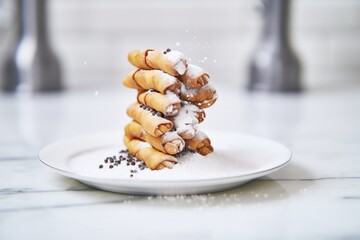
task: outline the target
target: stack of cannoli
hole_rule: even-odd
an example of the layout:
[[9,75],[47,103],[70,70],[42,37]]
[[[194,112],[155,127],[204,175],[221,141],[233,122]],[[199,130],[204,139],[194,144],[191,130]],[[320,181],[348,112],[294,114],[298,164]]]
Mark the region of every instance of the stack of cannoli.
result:
[[137,101],[128,107],[127,115],[133,119],[125,128],[124,142],[130,154],[134,156],[139,160],[144,161],[151,170],[159,170],[165,168],[172,168],[177,161],[177,156],[187,149],[205,156],[213,151],[210,140],[207,135],[198,129],[198,124],[204,120],[205,116],[204,108],[212,106],[217,99],[216,91],[209,82],[209,74],[199,67],[188,63],[186,57],[180,52],[169,49],[162,51],[151,49],[131,51],[128,56],[129,62],[137,68],[126,76],[123,81],[124,86],[137,90]]

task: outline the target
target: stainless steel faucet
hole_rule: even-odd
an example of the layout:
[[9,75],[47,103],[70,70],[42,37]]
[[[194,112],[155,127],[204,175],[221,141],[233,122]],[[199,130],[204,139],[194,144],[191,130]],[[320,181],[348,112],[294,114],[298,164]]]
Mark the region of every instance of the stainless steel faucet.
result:
[[0,79],[1,89],[8,92],[25,91],[37,92],[42,91],[57,91],[62,89],[61,74],[59,61],[51,48],[48,37],[47,26],[47,0],[15,0],[16,39],[13,46],[11,47],[8,55],[4,62],[2,72],[2,76]]
[[263,28],[261,37],[254,54],[250,68],[250,77],[248,85],[248,89],[253,90],[274,91],[272,92],[287,91],[299,91],[302,89],[300,81],[300,65],[299,61],[291,48],[288,35],[289,8],[290,0],[263,0]]

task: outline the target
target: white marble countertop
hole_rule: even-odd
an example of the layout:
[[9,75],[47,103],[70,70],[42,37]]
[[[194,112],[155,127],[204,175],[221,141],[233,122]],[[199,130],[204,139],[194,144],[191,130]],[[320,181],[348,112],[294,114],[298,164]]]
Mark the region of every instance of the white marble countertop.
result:
[[207,113],[207,118],[201,129],[210,129],[243,132],[272,138],[288,146],[293,151],[293,159],[289,165],[277,172],[232,190],[208,195],[156,197],[145,197],[116,194],[92,189],[78,182],[56,174],[38,162],[37,153],[41,147],[56,140],[82,134],[105,130],[120,129],[129,121],[124,113],[126,106],[130,104],[135,96],[120,89],[91,91],[71,92],[23,97],[0,95],[0,239],[198,239],[360,239],[360,85],[351,87],[308,92],[298,95],[273,95],[253,94],[225,89],[219,90],[220,100]]

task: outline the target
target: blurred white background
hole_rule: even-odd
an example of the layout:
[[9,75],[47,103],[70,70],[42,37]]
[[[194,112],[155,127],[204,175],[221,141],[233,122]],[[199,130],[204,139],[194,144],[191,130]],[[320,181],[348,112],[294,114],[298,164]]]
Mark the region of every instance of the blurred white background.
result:
[[[64,78],[67,88],[100,88],[120,85],[122,77],[133,68],[127,61],[127,51],[136,48],[169,48],[181,50],[190,58],[193,63],[201,66],[210,72],[213,82],[217,85],[225,85],[238,88],[246,86],[249,62],[261,29],[261,15],[259,11],[260,2],[253,0],[240,1],[236,0],[186,0],[178,1],[156,0],[151,1],[141,0],[76,0],[50,0],[49,5],[49,26],[52,44],[62,63]],[[332,87],[349,86],[360,79],[360,1],[354,0],[294,0],[292,7],[291,37],[294,49],[302,62],[303,72],[303,84],[308,89],[320,89]],[[11,40],[12,22],[12,4],[10,0],[0,0],[0,53],[2,58]]]

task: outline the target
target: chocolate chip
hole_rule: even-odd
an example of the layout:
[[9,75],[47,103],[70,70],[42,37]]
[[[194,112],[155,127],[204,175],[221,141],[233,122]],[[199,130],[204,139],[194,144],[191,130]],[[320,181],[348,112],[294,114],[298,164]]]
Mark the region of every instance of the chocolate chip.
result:
[[168,52],[164,51],[163,54],[166,54]]
[[130,177],[133,177],[133,174],[130,174]]
[[135,165],[135,162],[131,162],[131,165]]
[[102,167],[103,169],[103,165],[99,165],[100,170]]
[[112,169],[113,167],[113,165],[109,165],[109,168]]
[[169,48],[165,51],[170,52],[172,50]]

